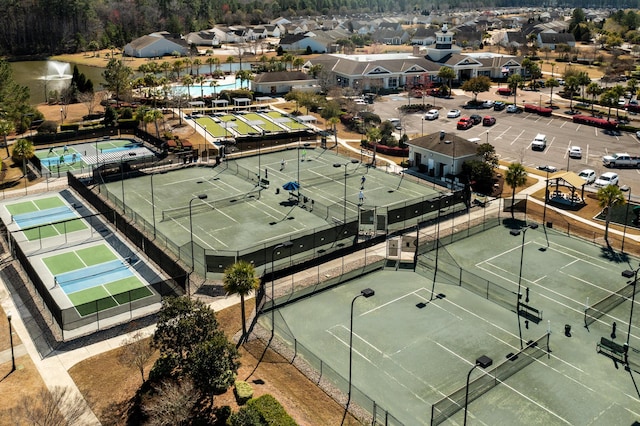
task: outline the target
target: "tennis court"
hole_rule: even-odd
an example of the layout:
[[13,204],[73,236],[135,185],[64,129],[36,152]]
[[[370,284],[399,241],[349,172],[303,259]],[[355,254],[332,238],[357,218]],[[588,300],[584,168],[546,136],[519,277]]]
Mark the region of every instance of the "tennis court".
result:
[[[478,366],[471,376],[469,422],[476,424],[632,424],[640,415],[639,395],[631,374],[618,367],[612,360],[595,351],[601,337],[611,338],[613,320],[618,324],[616,340],[621,346],[626,339],[631,303],[628,299],[585,327],[584,318],[586,298],[592,304],[630,284],[620,273],[638,264],[637,260],[613,255],[600,247],[550,230],[530,229],[524,235],[511,235],[512,228],[501,225],[423,254],[423,263],[433,265],[437,254],[439,272],[433,287],[433,271],[426,268],[416,272],[380,270],[278,309],[275,314],[276,332],[296,354],[317,369],[321,375],[346,393],[349,370],[349,342],[352,337],[352,367],[353,401],[369,411],[383,409],[390,413],[391,424],[431,424],[433,414],[435,423],[462,424],[467,375],[481,356],[488,356],[494,364],[485,370]],[[522,262],[522,302],[538,310],[542,320],[515,315],[521,256]],[[511,306],[492,302],[493,283],[500,285],[511,298]],[[271,317],[268,313],[259,319],[266,329],[271,329]],[[376,294],[368,298],[359,296],[364,288],[372,288]],[[636,358],[637,339],[632,336],[630,353]],[[637,336],[640,322],[635,317],[630,329]],[[486,280],[484,287],[476,284],[482,279]],[[350,307],[354,310],[351,328]],[[547,336],[551,352],[547,353]]]
[[45,266],[53,285],[52,292],[60,289],[76,309],[81,317],[147,297],[152,296],[152,292],[130,267],[126,259],[121,259],[107,244],[99,243],[90,246],[42,257],[41,261]]
[[[155,223],[157,229],[178,246],[190,243],[191,225],[195,244],[208,249],[239,249],[277,238],[283,238],[330,224],[356,217],[361,209],[373,206],[384,206],[430,196],[438,192],[434,189],[373,168],[361,163],[354,164],[348,159],[323,150],[300,146],[300,148],[259,155],[225,162],[217,167],[204,165],[113,182],[104,185],[109,197],[120,202],[124,196],[127,207],[149,224]],[[292,181],[301,183],[299,191],[285,191],[282,186]],[[360,191],[366,196],[362,204],[359,200]],[[199,195],[207,195],[206,199],[194,199]]]
[[5,207],[11,216],[11,221],[15,223],[29,241],[56,236],[87,229],[86,225],[79,217],[73,209],[65,203],[63,199],[58,196],[37,199],[15,203],[6,203]]

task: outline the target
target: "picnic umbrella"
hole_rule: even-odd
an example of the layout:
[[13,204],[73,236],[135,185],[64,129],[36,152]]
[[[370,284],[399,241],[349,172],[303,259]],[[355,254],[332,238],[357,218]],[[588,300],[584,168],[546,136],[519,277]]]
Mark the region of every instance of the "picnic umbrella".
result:
[[299,183],[295,181],[291,181],[284,184],[283,187],[286,191],[295,191],[299,189],[300,187]]

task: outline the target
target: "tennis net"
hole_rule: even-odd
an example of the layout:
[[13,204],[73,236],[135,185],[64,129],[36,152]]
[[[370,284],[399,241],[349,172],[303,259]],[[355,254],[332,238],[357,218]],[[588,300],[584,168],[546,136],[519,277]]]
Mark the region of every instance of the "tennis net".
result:
[[584,317],[585,326],[587,327],[600,318],[622,303],[626,300],[631,300],[636,286],[634,286],[632,282],[619,290],[602,299],[590,307],[586,307]]
[[195,204],[190,207],[186,206],[179,207],[162,210],[162,216],[161,221],[176,219],[189,216],[191,211],[192,215],[206,212],[222,208],[257,198],[260,190],[258,189],[247,193],[229,197],[209,202],[204,200],[200,203]]
[[[314,177],[305,178],[303,175],[300,180],[301,187],[307,187],[318,186],[334,182],[338,182],[342,184],[344,181],[344,173],[340,173],[336,174],[324,174]],[[347,177],[351,175],[348,173]]]
[[[537,340],[528,342],[524,348],[493,368],[488,370],[465,386],[446,396],[439,401],[432,405],[431,422],[432,426],[441,424],[460,410],[464,409],[466,396],[468,393],[468,403],[473,401],[497,385],[540,358],[544,355],[549,353],[549,333],[546,333]],[[542,349],[543,345],[547,349]]]
[[100,276],[109,274],[114,271],[128,268],[129,267],[120,260],[112,260],[114,261],[105,262],[100,264],[87,267],[64,273],[55,276],[55,281],[58,285],[63,286],[76,282],[83,281]]

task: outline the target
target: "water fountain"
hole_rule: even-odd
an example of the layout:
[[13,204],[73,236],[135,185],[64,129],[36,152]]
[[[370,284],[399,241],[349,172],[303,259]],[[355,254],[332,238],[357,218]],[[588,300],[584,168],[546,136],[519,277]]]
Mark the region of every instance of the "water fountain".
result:
[[68,63],[56,61],[47,61],[46,64],[45,74],[38,78],[44,82],[45,99],[45,103],[48,99],[48,90],[55,90],[60,91],[68,86],[72,76],[70,72],[70,64]]

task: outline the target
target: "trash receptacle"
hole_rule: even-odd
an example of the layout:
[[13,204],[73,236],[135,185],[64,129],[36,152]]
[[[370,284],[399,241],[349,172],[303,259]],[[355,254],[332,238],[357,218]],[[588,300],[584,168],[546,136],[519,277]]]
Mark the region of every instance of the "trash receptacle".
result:
[[547,228],[552,228],[553,226],[553,222],[549,221],[547,221],[546,224]]
[[571,337],[571,325],[567,324],[565,324],[565,336],[567,337]]

